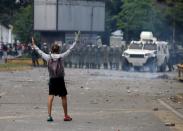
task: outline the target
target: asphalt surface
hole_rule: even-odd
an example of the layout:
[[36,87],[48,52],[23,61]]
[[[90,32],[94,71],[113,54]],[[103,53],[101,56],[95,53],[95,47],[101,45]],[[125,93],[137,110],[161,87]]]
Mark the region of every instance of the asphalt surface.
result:
[[0,58],[0,64],[3,64],[4,62],[4,60]]
[[[61,105],[61,101],[59,97],[55,97],[53,108],[53,114],[54,122],[50,123],[46,122],[47,116],[47,105],[48,83],[48,77],[47,68],[34,68],[33,70],[10,72],[0,72],[0,131],[77,131],[183,131],[183,119],[181,116],[183,113],[183,103],[180,101],[176,102],[172,102],[170,98],[177,95],[179,93],[183,93],[183,83],[176,80],[176,72],[156,73],[151,73],[143,72],[139,73],[135,72],[127,72],[110,70],[66,69],[66,76],[65,78],[68,91],[68,106],[69,114],[73,117],[73,121],[69,122],[63,122],[63,111]],[[168,108],[167,105],[172,108]]]

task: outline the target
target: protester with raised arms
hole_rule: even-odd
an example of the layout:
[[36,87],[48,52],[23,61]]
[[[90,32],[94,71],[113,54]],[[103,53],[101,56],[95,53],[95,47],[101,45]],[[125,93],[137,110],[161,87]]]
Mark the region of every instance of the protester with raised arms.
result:
[[65,84],[64,77],[64,73],[63,58],[67,56],[71,51],[77,43],[80,32],[76,35],[74,43],[73,43],[67,51],[61,54],[60,53],[60,47],[58,44],[54,43],[51,48],[51,52],[50,54],[46,54],[35,45],[34,38],[32,38],[32,45],[35,50],[40,54],[43,59],[47,61],[48,65],[49,78],[49,87],[48,104],[48,117],[47,121],[49,122],[53,121],[52,114],[51,116],[52,109],[52,105],[54,97],[54,96],[58,96],[61,97],[62,104],[64,112],[64,121],[70,121],[73,119],[68,115],[67,104],[67,90]]

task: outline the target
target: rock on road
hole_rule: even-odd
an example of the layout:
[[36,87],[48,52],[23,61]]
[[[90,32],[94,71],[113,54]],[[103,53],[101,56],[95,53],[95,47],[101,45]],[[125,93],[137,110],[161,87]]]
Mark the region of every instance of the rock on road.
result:
[[179,93],[183,93],[183,83],[176,80],[176,72],[159,73],[133,72],[127,72],[111,70],[98,70],[76,69],[66,69],[66,76],[65,78],[68,91],[68,106],[70,115],[73,117],[73,121],[69,122],[63,122],[63,112],[59,97],[55,97],[53,108],[53,113],[54,123],[49,123],[46,121],[47,113],[48,76],[47,68],[34,68],[33,70],[12,72],[0,72],[0,131],[53,131],[99,131],[183,131],[183,119],[173,111],[167,108],[161,101],[165,103],[178,113],[183,114],[183,104],[180,102],[175,103],[168,99]]

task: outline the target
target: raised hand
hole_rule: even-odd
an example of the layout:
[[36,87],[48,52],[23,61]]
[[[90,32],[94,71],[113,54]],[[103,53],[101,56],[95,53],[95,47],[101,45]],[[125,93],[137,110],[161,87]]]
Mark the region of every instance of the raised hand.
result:
[[35,42],[33,36],[32,39],[32,46],[35,47]]
[[75,41],[77,42],[79,38],[80,35],[80,31],[77,32],[79,33],[75,33]]

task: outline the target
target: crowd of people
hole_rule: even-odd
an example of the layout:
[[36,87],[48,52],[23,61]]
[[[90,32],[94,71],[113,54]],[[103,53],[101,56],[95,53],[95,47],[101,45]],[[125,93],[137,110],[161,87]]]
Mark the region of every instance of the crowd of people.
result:
[[[68,56],[64,58],[64,66],[68,68],[77,68],[94,69],[98,69],[102,68],[107,69],[121,69],[122,61],[122,49],[119,47],[112,47],[104,45],[99,47],[100,46],[92,45],[89,45],[85,46],[79,46],[75,47],[72,51]],[[33,66],[39,66],[39,64],[38,59],[40,58],[36,51],[32,50],[31,49],[31,53],[33,64]],[[40,47],[42,51],[48,54],[50,49],[46,43],[43,43],[41,47]],[[62,46],[61,44],[61,53],[65,52],[69,47],[71,45],[67,44],[63,44]],[[45,60],[43,58],[43,66],[46,66],[47,64]]]
[[[79,44],[79,45],[75,47],[71,53],[64,59],[64,66],[68,68],[77,68],[94,69],[98,69],[102,68],[107,69],[115,69],[117,70],[122,69],[122,54],[124,50],[124,48],[118,47],[112,47],[104,45],[100,46],[94,45],[87,45]],[[5,63],[7,58],[16,57],[22,56],[22,55],[26,56],[31,57],[32,61],[32,65],[36,67],[39,66],[47,66],[47,62],[43,59],[43,65],[40,65],[39,61],[40,57],[38,53],[31,47],[31,44],[7,44],[0,43],[0,59],[4,59]],[[49,47],[50,47],[47,43],[43,43],[38,45],[42,51],[48,54],[50,51]],[[59,46],[61,46],[61,53],[66,51],[69,48],[70,44],[64,44]],[[174,69],[169,65],[173,65],[172,61],[171,64],[168,64],[169,70],[171,71]],[[171,56],[172,58],[172,53],[170,51],[170,58]],[[169,58],[171,59],[169,61],[173,59]]]
[[[83,68],[98,69],[102,68],[109,69],[121,69],[122,49],[119,47],[112,47],[104,45],[100,46],[94,45],[83,45],[81,44],[76,47],[73,50],[64,60],[64,66],[70,68]],[[22,56],[23,55],[27,57],[31,57],[32,61],[32,65],[36,67],[39,66],[46,66],[47,64],[45,60],[43,58],[43,65],[40,65],[39,61],[40,57],[38,53],[31,47],[31,44],[25,44],[21,43],[23,44],[0,44],[0,58],[5,60],[5,63],[7,58],[18,57]],[[47,43],[43,43],[38,45],[43,52],[48,53],[50,52],[49,46]],[[65,51],[69,48],[70,44],[64,44],[59,46],[61,46],[61,53]]]
[[[73,68],[77,68],[98,69],[102,68],[107,69],[119,69],[121,68],[122,56],[122,49],[119,47],[112,47],[104,45],[99,47],[100,46],[92,45],[88,45],[83,47],[79,46],[75,47],[75,49],[65,58],[64,63],[65,67]],[[63,45],[62,50],[63,53],[67,48],[68,45]]]
[[22,56],[22,54],[26,54],[30,52],[30,47],[29,45],[24,43],[20,44],[8,44],[0,43],[0,58],[7,56],[8,58],[8,56],[10,57],[14,56],[12,57]]

